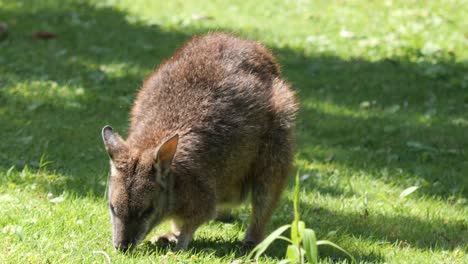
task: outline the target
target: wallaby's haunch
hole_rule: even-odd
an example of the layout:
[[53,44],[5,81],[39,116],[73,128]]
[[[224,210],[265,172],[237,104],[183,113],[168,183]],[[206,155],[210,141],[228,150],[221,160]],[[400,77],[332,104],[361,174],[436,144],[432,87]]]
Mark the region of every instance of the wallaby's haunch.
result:
[[114,246],[122,251],[134,246],[157,224],[166,219],[172,219],[173,232],[162,237],[177,240],[176,250],[186,249],[195,231],[200,225],[214,217],[219,209],[242,202],[250,194],[253,212],[244,241],[247,245],[255,245],[263,239],[265,226],[269,220],[285,184],[292,157],[292,137],[297,105],[294,93],[281,77],[279,67],[271,53],[259,43],[242,39],[223,33],[213,33],[191,39],[147,78],[138,94],[131,113],[131,122],[127,139],[123,139],[108,126],[103,128],[102,135],[105,146],[111,160],[108,200],[112,224]]

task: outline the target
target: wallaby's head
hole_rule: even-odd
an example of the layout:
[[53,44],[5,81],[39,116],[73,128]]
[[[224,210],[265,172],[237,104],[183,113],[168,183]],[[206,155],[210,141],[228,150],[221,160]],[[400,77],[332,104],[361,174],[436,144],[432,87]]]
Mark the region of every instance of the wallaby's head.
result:
[[110,174],[108,194],[108,202],[111,218],[114,247],[120,250],[126,250],[131,246],[135,246],[146,234],[168,214],[172,184],[171,164],[178,144],[178,134],[173,136],[157,147],[143,151],[134,149],[117,134],[109,125],[102,129],[102,136],[106,150],[110,158]]

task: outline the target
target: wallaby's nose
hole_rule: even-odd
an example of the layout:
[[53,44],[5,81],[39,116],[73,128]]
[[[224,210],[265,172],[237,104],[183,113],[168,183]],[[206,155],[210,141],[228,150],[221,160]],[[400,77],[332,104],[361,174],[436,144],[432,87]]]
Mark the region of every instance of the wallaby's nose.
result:
[[126,252],[130,247],[130,243],[126,241],[124,241],[117,244],[114,244],[114,247],[118,250],[124,252]]

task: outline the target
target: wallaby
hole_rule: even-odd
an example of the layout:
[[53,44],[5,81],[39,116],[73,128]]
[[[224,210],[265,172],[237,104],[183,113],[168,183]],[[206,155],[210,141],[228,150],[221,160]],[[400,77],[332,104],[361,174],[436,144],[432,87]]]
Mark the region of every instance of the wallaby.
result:
[[224,33],[211,33],[206,35],[194,37],[176,51],[172,57],[157,68],[144,82],[131,111],[131,120],[127,140],[122,139],[109,125],[103,128],[102,135],[106,150],[110,157],[110,173],[108,199],[113,231],[113,245],[120,250],[125,250],[141,241],[155,225],[166,219],[171,219],[173,231],[160,238],[176,241],[175,250],[186,249],[196,230],[203,223],[215,217],[217,210],[240,203],[250,195],[253,213],[243,243],[252,247],[263,240],[265,226],[269,220],[285,185],[292,158],[293,127],[298,106],[294,93],[280,75],[280,69],[273,55],[261,44]]

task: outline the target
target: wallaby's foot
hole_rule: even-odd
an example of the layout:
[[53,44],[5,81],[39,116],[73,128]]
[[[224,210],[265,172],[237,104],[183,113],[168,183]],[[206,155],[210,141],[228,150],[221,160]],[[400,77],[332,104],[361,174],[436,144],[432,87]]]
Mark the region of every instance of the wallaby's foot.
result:
[[245,239],[244,239],[239,249],[241,254],[245,254],[245,255],[251,252],[258,244],[258,242],[256,241],[249,241]]
[[231,212],[231,210],[219,210],[221,211],[217,211],[216,214],[215,220],[218,221],[225,223],[232,223],[234,220],[234,218]]
[[171,246],[171,244],[174,245],[178,242],[178,237],[174,234],[170,232],[163,235],[154,237],[150,240],[151,244],[158,246]]
[[170,246],[175,251],[177,251],[186,250],[192,238],[192,234],[186,234],[182,233],[178,236],[177,236],[173,233],[170,232],[160,236],[156,236],[150,240],[153,245],[162,247],[166,247]]
[[185,250],[189,247],[188,246],[192,239],[193,235],[193,233],[192,232],[188,233],[184,232],[181,232],[180,236],[178,236],[177,241],[177,243],[174,249],[174,251],[178,251]]
[[251,241],[243,240],[242,243],[242,247],[245,249],[250,250],[252,249],[260,243],[257,241]]
[[193,237],[193,233],[183,233],[183,232],[179,235],[178,236],[171,232],[170,232],[163,235],[153,237],[150,241],[152,245],[160,247],[166,247],[170,246],[175,251],[186,250]]
[[250,226],[247,231],[245,237],[242,242],[242,251],[246,253],[249,252],[263,240],[263,229],[258,229],[251,226]]

